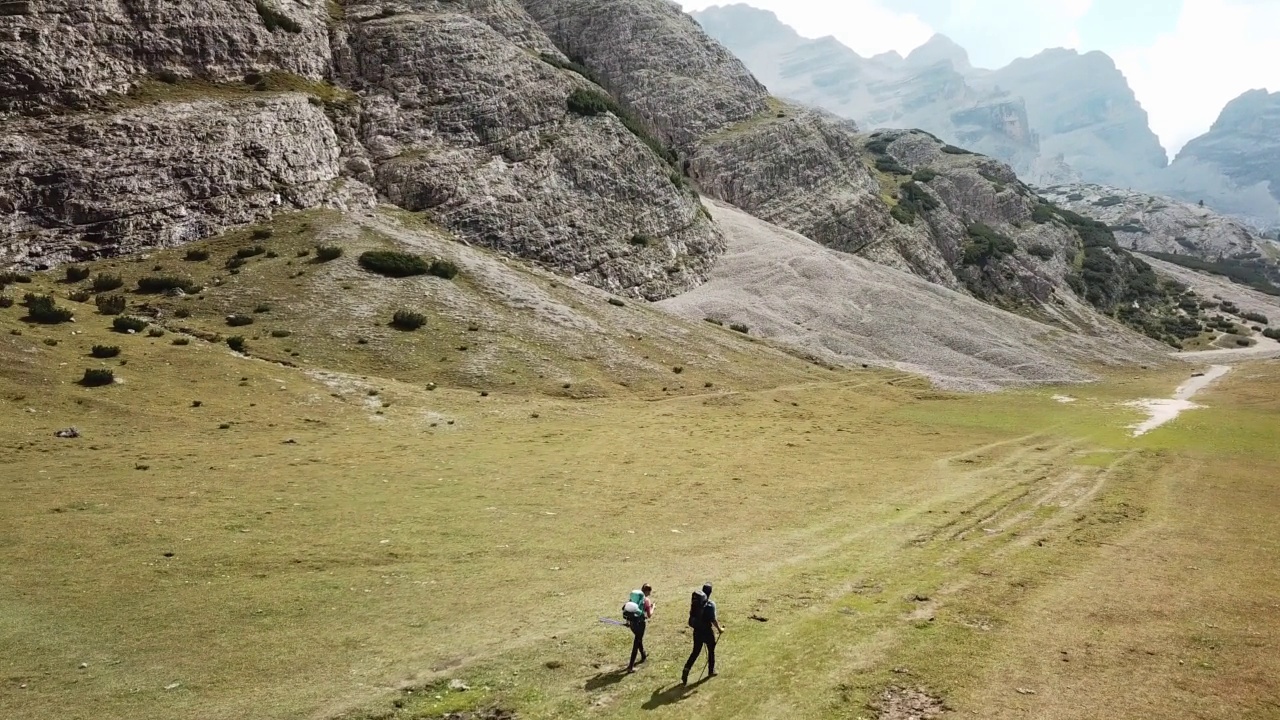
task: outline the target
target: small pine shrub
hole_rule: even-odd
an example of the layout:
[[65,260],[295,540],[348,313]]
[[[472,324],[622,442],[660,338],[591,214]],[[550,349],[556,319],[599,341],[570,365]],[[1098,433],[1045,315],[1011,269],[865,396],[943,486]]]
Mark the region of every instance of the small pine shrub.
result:
[[252,231],[251,237],[255,240],[263,240],[270,239],[275,234],[271,228],[259,228]]
[[901,175],[910,175],[912,172],[892,158],[886,156],[877,158],[875,164],[876,169],[882,172],[887,173]]
[[[311,250],[305,248],[300,250],[296,252],[296,257],[301,258],[307,257],[311,254]],[[339,247],[337,255],[341,257],[341,250]]]
[[163,329],[156,327],[151,327],[148,331],[148,337],[155,338],[163,337],[165,335],[165,331]]
[[448,280],[455,278],[459,272],[459,267],[453,262],[446,259],[438,258],[431,261],[428,271],[430,275]]
[[107,369],[100,369],[86,369],[80,384],[86,387],[97,387],[110,385],[114,383],[115,379],[113,370]]
[[100,314],[107,315],[118,315],[124,311],[126,307],[126,298],[122,295],[100,295],[95,298],[95,304]]
[[254,307],[254,313],[266,313],[271,312],[272,308],[270,304],[264,303],[260,303]]
[[736,332],[744,334],[749,334],[749,329],[747,325],[743,324],[736,323],[730,325],[730,329]]
[[103,273],[99,273],[92,281],[92,290],[96,293],[108,292],[123,287],[124,283],[123,279],[118,276]]
[[240,336],[233,336],[226,339],[227,344],[233,351],[242,353],[245,352],[247,345],[244,337]]
[[329,262],[338,259],[344,255],[344,248],[334,245],[321,245],[316,247],[316,257],[318,262]]
[[65,277],[67,282],[72,283],[80,282],[88,279],[91,273],[89,268],[78,266],[69,266],[65,268]]
[[279,257],[279,253],[273,250],[268,250],[264,256],[266,258],[270,259],[274,259]]
[[148,326],[149,322],[141,318],[130,316],[120,316],[113,319],[112,326],[115,331],[123,333],[133,332],[135,333],[140,332]]
[[398,329],[406,331],[414,331],[426,324],[426,317],[419,313],[406,310],[399,310],[394,313],[391,325]]
[[1034,256],[1046,261],[1052,259],[1055,255],[1054,249],[1050,247],[1042,245],[1036,245],[1028,248],[1028,252]]
[[271,330],[271,337],[279,339],[290,337],[292,333],[287,330]]
[[201,262],[209,260],[210,255],[209,251],[201,249],[191,249],[186,252],[184,259],[189,262]]
[[191,313],[189,308],[183,307],[179,307],[174,313],[175,317],[179,319],[185,319],[190,317]]
[[254,318],[250,316],[237,314],[233,314],[226,318],[226,325],[233,327],[239,327],[251,325],[254,323]]
[[1280,329],[1274,328],[1268,328],[1263,331],[1263,336],[1270,339],[1280,341]]
[[186,346],[190,344],[190,339],[185,337],[175,338],[171,343],[175,346]]
[[1248,338],[1239,337],[1235,339],[1236,345],[1240,347],[1248,347],[1254,344],[1254,341]]
[[117,357],[122,350],[117,346],[94,345],[91,350],[91,356],[100,359],[107,359]]
[[58,306],[53,298],[46,295],[27,294],[24,299],[28,312],[27,318],[31,321],[43,324],[57,324],[71,321],[73,317],[73,311]]
[[709,323],[718,326],[723,327],[724,323],[717,319],[709,317],[703,319]]
[[[245,259],[265,254],[267,252],[266,248],[260,245],[256,245],[250,247],[238,249],[235,254],[235,257]],[[258,236],[255,232],[255,238]]]
[[672,368],[673,373],[678,374],[682,374],[684,370],[685,369],[681,366],[676,366]]
[[4,309],[11,308],[14,304],[14,300],[11,296],[5,295],[0,295],[0,309]]
[[162,276],[147,276],[140,278],[137,282],[137,288],[140,293],[162,293],[178,289],[190,292],[194,292],[192,285],[188,280],[175,276],[160,275]]
[[32,282],[31,276],[23,273],[11,271],[0,272],[0,289],[12,284],[27,284]]
[[948,154],[959,155],[969,155],[976,154],[971,151],[952,145],[948,144],[941,147],[941,152]]
[[1260,313],[1254,312],[1244,312],[1239,315],[1246,320],[1263,325],[1269,324],[1269,320],[1268,317]]
[[625,307],[625,302],[618,298],[612,297],[608,299],[608,304],[618,307]]
[[248,259],[243,257],[234,256],[229,258],[224,264],[224,268],[235,274],[239,274],[239,269],[248,263]]
[[360,266],[368,271],[388,277],[400,278],[427,274],[431,269],[431,265],[423,257],[396,251],[368,251],[361,254],[358,261]]
[[923,168],[915,171],[912,175],[912,179],[918,182],[922,182],[926,183],[931,181],[937,177],[937,172],[928,168]]
[[88,291],[82,290],[77,290],[68,294],[68,299],[73,302],[82,303],[88,302],[92,296]]

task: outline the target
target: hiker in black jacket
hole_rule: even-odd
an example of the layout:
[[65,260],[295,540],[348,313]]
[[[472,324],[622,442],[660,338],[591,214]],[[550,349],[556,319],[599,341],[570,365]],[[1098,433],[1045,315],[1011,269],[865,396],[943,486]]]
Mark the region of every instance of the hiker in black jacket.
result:
[[715,647],[717,643],[717,633],[723,633],[723,629],[718,620],[715,602],[710,599],[712,588],[711,583],[705,583],[701,590],[702,599],[699,604],[696,593],[691,605],[689,624],[693,631],[694,647],[684,667],[682,675],[682,684],[687,685],[689,673],[705,646],[708,653],[708,677],[715,677]]

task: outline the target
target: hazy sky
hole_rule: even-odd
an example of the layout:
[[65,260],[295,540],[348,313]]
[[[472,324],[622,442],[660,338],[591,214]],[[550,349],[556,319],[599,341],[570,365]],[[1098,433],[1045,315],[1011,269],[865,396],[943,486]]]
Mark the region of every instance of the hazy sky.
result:
[[[1114,59],[1150,116],[1152,128],[1172,155],[1189,140],[1207,130],[1226,103],[1249,88],[1280,89],[1280,0],[746,0],[747,4],[772,11],[806,37],[832,35],[866,57],[893,49],[904,55],[939,31],[967,48],[975,66],[998,67],[1052,46],[1105,51]],[[678,0],[688,11],[726,4],[726,0]]]

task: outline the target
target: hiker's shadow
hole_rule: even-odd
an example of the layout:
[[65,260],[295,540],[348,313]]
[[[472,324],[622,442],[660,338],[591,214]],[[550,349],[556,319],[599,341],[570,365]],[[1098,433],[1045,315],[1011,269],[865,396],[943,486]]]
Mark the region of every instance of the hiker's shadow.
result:
[[655,690],[649,700],[642,704],[642,709],[651,710],[680,702],[695,694],[696,690],[702,683],[706,682],[706,677],[690,685],[677,683],[667,688]]
[[629,674],[624,670],[621,669],[602,673],[596,675],[587,680],[584,686],[585,690],[592,691],[603,689],[621,682]]

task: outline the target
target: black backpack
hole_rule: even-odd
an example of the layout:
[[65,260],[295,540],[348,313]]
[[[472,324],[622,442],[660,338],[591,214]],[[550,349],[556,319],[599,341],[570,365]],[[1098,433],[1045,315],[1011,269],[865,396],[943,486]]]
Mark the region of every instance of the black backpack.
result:
[[700,624],[707,600],[707,596],[699,590],[695,590],[692,594],[688,623],[689,628],[698,629]]

